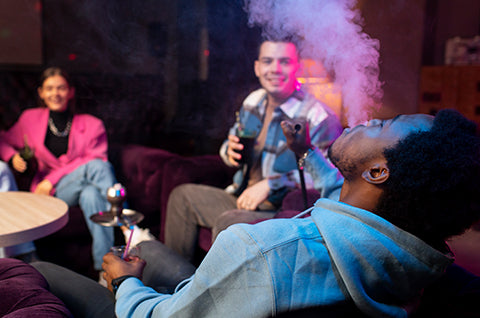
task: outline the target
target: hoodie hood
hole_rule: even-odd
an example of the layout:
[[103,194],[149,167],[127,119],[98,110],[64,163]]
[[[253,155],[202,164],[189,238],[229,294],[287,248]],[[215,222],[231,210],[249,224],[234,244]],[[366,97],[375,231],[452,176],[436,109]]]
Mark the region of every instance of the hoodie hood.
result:
[[321,199],[316,202],[315,207],[311,215],[323,238],[330,255],[333,267],[336,271],[340,286],[362,311],[373,316],[407,317],[406,306],[415,298],[419,296],[423,288],[441,276],[445,270],[453,261],[453,257],[441,253],[413,235],[399,228],[382,218],[368,211],[350,206],[341,202],[325,199]]

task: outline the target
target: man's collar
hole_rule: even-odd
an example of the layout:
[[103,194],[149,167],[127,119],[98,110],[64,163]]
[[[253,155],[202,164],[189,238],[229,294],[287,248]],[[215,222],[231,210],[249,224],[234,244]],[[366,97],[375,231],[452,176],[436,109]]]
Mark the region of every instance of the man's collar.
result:
[[292,118],[293,118],[298,108],[298,103],[304,100],[305,96],[304,92],[300,90],[295,90],[291,96],[282,104],[279,106],[282,111],[288,116]]
[[[261,116],[265,110],[267,99],[267,93],[265,89],[262,88],[255,91],[248,96],[244,102],[244,107],[248,110],[259,107],[258,108]],[[282,104],[278,107],[287,115],[293,118],[298,108],[299,102],[303,101],[306,97],[306,93],[301,90],[295,90],[289,98]]]

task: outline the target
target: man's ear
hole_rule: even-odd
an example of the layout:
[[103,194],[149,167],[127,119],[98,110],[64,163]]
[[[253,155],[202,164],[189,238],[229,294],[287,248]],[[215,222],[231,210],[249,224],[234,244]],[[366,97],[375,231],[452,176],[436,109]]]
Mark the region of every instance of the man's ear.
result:
[[386,164],[384,163],[376,163],[368,169],[363,172],[362,174],[362,178],[369,183],[374,184],[381,184],[385,182],[389,177],[389,170]]
[[259,60],[255,60],[254,65],[254,72],[257,78],[260,77],[259,64]]

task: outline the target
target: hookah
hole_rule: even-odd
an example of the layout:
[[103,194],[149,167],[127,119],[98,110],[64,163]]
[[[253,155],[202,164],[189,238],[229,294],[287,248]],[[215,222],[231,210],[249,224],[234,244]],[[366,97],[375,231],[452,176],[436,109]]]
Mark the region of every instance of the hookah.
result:
[[125,248],[122,258],[127,260],[127,255],[129,251],[134,231],[134,225],[143,220],[144,216],[142,213],[129,209],[124,209],[123,205],[126,200],[126,190],[119,182],[112,187],[108,188],[107,193],[107,199],[111,206],[110,211],[101,211],[91,216],[90,219],[97,224],[104,226],[118,226],[116,227],[126,226],[130,231],[130,235]]
[[124,187],[119,183],[107,189],[107,199],[111,206],[110,211],[101,211],[91,216],[90,219],[94,222],[103,226],[125,226],[129,228],[133,226],[143,220],[144,216],[143,214],[131,209],[124,209],[123,205],[126,200],[126,191]]

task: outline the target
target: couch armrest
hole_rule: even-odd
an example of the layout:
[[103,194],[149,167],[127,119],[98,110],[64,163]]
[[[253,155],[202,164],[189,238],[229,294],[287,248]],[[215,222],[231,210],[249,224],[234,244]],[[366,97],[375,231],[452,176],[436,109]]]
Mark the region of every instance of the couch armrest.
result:
[[48,289],[48,284],[42,275],[34,268],[30,265],[19,260],[5,258],[0,260],[0,293],[3,297],[0,297],[0,316],[12,317],[73,317],[63,302],[51,293]]
[[129,207],[143,214],[145,218],[139,225],[140,227],[149,228],[154,235],[158,235],[160,231],[160,212],[162,192],[162,182],[166,165],[169,160],[179,158],[180,156],[161,149],[132,144],[130,145],[115,145],[110,147],[109,158],[115,168],[116,178],[127,189],[127,203]]

